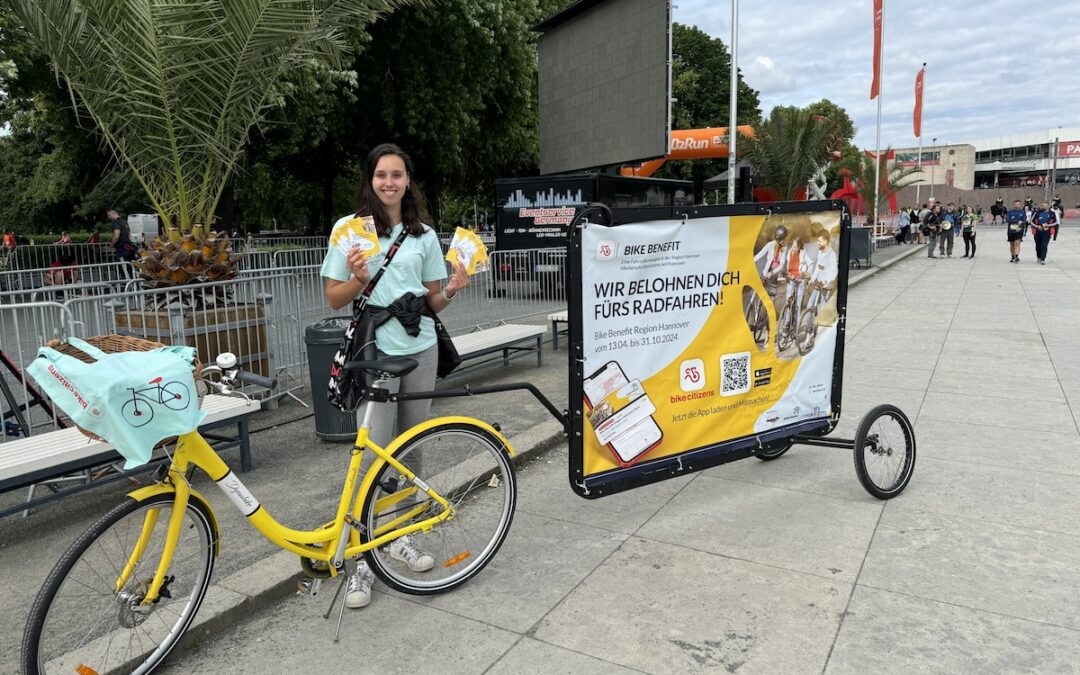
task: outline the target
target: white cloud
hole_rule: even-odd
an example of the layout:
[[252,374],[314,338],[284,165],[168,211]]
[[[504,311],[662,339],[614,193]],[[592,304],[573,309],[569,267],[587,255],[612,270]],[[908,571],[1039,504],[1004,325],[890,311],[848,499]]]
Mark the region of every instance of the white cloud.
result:
[[[928,62],[923,117],[924,145],[934,136],[951,143],[1058,126],[1080,126],[1080,77],[1075,75],[1075,55],[1080,52],[1080,2],[1025,2],[1020,13],[1014,0],[953,0],[949,2],[885,1],[882,146],[916,146],[912,128],[915,77],[922,63]],[[760,91],[763,112],[776,105],[804,105],[826,97],[847,109],[858,129],[856,143],[868,148],[874,144],[877,103],[868,99],[872,73],[872,0],[835,0],[825,3],[802,0],[761,0],[739,4],[739,65],[748,84]],[[695,26],[727,43],[730,39],[730,3],[713,0],[677,0],[674,21]]]

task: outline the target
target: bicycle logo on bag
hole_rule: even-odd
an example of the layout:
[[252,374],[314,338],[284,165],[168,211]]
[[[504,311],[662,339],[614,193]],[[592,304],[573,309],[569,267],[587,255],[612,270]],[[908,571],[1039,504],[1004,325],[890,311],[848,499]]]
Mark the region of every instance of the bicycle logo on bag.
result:
[[147,383],[152,386],[139,389],[133,388],[128,388],[132,393],[132,398],[124,403],[121,412],[123,419],[132,426],[137,428],[144,426],[152,421],[154,417],[153,404],[160,404],[171,410],[178,411],[188,409],[190,393],[188,387],[181,382],[173,381],[162,383],[162,377],[158,376]]

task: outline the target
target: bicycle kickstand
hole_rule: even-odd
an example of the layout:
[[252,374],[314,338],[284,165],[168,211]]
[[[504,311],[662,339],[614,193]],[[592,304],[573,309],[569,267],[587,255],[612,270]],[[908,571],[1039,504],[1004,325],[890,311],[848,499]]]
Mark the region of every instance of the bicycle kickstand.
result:
[[333,642],[337,644],[340,638],[340,630],[346,603],[347,594],[342,593],[347,583],[349,577],[356,572],[356,568],[357,562],[353,559],[346,559],[344,562],[344,568],[338,575],[340,582],[333,596],[329,607],[324,615],[324,619],[328,619],[339,596],[341,596],[341,600]]

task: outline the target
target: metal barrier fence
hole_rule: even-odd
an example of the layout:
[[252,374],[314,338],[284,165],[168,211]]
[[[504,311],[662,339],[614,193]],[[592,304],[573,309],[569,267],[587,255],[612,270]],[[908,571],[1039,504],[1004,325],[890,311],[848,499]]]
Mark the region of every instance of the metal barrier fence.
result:
[[51,286],[76,286],[80,284],[96,284],[104,282],[120,282],[133,278],[136,273],[130,263],[122,261],[107,263],[38,268],[19,270],[0,270],[0,296],[7,294],[14,294],[19,291],[32,291]]
[[50,243],[17,246],[14,250],[0,249],[0,270],[29,270],[47,268],[63,257],[71,256],[77,265],[91,265],[116,261],[114,247],[109,243],[87,244],[60,244]]
[[55,419],[48,406],[38,404],[38,391],[33,380],[20,376],[21,371],[36,355],[38,349],[50,340],[68,337],[74,322],[68,310],[61,303],[41,302],[0,305],[0,419],[0,427],[0,444],[19,437],[23,434],[53,429],[64,424]]
[[[168,344],[188,344],[198,349],[200,359],[210,364],[222,350],[237,353],[245,370],[279,378],[277,396],[293,393],[303,387],[307,378],[307,350],[303,330],[318,320],[332,316],[348,316],[351,307],[331,310],[324,295],[324,279],[320,276],[322,249],[281,252],[270,260],[279,267],[261,271],[249,270],[230,281],[165,289],[143,290],[135,280],[121,288],[114,282],[79,285],[74,296],[71,289],[38,289],[54,295],[30,303],[0,302],[0,346],[15,367],[22,369],[49,339],[117,334],[136,336]],[[566,259],[564,248],[492,252],[489,270],[474,275],[469,286],[460,291],[441,316],[450,333],[458,334],[504,322],[546,323],[546,315],[566,308],[564,283]],[[30,388],[7,367],[0,367],[0,379],[22,408],[34,401]],[[53,427],[57,422],[39,405],[29,411],[27,423],[33,430]],[[0,413],[11,419],[11,406],[0,396]],[[203,296],[215,297],[214,304],[204,307]],[[316,260],[314,264],[296,264]]]

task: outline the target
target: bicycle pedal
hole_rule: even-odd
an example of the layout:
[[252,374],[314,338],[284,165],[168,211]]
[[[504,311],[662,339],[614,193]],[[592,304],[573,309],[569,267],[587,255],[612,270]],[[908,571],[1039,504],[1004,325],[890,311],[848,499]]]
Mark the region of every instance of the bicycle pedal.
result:
[[302,576],[298,581],[296,595],[305,595],[311,598],[317,597],[320,593],[321,585],[323,580],[306,576]]

